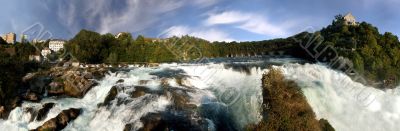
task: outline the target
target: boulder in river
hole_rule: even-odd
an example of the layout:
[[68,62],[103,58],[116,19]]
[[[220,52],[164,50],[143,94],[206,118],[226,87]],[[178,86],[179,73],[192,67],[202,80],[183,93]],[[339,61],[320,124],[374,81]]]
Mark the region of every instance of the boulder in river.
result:
[[77,109],[71,108],[73,109],[64,110],[54,118],[51,119],[47,121],[41,126],[36,129],[32,130],[35,131],[50,131],[61,130],[65,128],[70,121],[74,120],[78,117],[81,112],[81,109]]
[[52,107],[56,104],[52,103],[48,103],[44,104],[40,110],[38,112],[36,119],[38,121],[40,121],[47,117],[47,115],[51,108],[54,108]]
[[30,101],[37,102],[40,100],[40,95],[39,97],[38,93],[33,92],[29,91],[23,95],[24,100]]
[[5,110],[4,106],[0,106],[0,118],[6,117],[4,116],[5,114]]
[[79,98],[83,97],[90,88],[96,85],[96,84],[94,81],[83,78],[85,77],[80,76],[77,74],[69,73],[71,74],[65,74],[67,75],[63,76],[65,80],[64,81],[64,89],[65,95],[73,97],[77,97]]
[[103,103],[106,105],[110,103],[110,101],[114,100],[118,93],[118,90],[116,86],[113,86],[109,92]]

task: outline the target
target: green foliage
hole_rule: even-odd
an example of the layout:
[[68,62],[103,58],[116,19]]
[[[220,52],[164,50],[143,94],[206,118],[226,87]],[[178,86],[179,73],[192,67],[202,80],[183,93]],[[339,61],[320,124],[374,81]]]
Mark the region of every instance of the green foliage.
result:
[[102,63],[104,59],[108,57],[108,48],[110,43],[114,40],[113,36],[109,34],[103,35],[103,36],[95,32],[85,30],[81,30],[74,38],[70,40],[66,47],[69,51],[71,51],[75,58],[76,58],[80,61],[82,61],[90,63]]
[[[303,35],[310,35],[310,33],[304,32],[289,38],[252,42],[215,42],[211,43],[205,40],[189,36],[175,37],[162,40],[156,39],[146,38],[140,34],[135,41],[129,33],[124,33],[117,38],[110,34],[101,35],[93,31],[81,30],[74,38],[70,40],[66,48],[69,51],[81,62],[92,63],[124,63],[147,62],[184,62],[203,58],[216,57],[230,57],[268,54],[272,52],[284,51],[285,55],[289,55],[314,61],[298,44],[297,40],[304,40]],[[356,70],[371,79],[378,81],[389,80],[389,83],[398,83],[400,79],[400,44],[397,36],[390,33],[380,34],[377,28],[365,22],[363,22],[358,25],[346,25],[342,15],[337,15],[330,26],[328,26],[315,34],[322,36],[317,42],[334,47],[337,51],[339,55],[349,58],[354,64]]]
[[113,64],[118,63],[152,62],[182,62],[194,60],[198,60],[205,57],[225,57],[230,55],[235,56],[260,54],[277,49],[288,49],[292,46],[294,46],[293,41],[289,39],[280,39],[268,41],[254,42],[243,42],[239,43],[233,42],[228,43],[224,42],[217,42],[211,43],[205,40],[188,36],[170,38],[161,40],[157,39],[146,38],[140,35],[134,41],[131,35],[124,33],[116,39],[112,34],[101,35],[95,32],[85,30],[81,30],[73,39],[71,39],[66,47],[67,50],[72,52],[72,53],[79,61],[89,63],[109,63]]
[[[7,103],[10,102],[9,100],[17,96],[19,91],[21,91],[22,83],[22,78],[27,72],[31,72],[37,70],[39,66],[38,67],[38,63],[33,63],[28,61],[29,54],[35,51],[35,48],[29,44],[24,44],[18,43],[14,45],[0,45],[0,101],[0,105],[4,105],[8,106]],[[15,54],[16,55],[12,55],[7,52],[6,53],[6,48],[15,48],[16,51]]]
[[399,63],[400,55],[400,43],[398,37],[392,34],[387,32],[383,34],[380,34],[377,28],[368,23],[364,22],[356,26],[343,24],[339,21],[342,21],[339,16],[338,16],[334,22],[326,28],[322,29],[320,33],[325,39],[325,44],[329,45],[333,45],[338,51],[339,55],[350,58],[352,61],[356,70],[360,73],[366,76],[370,79],[376,81],[385,81],[386,85],[398,86],[395,84],[400,82],[400,67]]

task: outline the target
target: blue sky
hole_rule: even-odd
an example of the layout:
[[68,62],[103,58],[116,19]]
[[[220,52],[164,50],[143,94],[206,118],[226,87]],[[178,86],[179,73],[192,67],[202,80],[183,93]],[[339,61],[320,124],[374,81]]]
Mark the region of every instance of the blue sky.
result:
[[379,28],[381,32],[391,32],[397,35],[400,35],[400,0],[0,0],[2,6],[0,8],[0,34],[4,34],[8,32],[14,32],[18,34],[25,32],[31,39],[36,38],[56,38],[67,39],[71,38],[82,29],[86,29],[104,33],[131,32],[134,36],[142,34],[148,37],[165,37],[185,35],[190,35],[206,39],[212,41],[247,41],[271,39],[276,38],[287,37],[306,30],[318,30],[330,24],[335,15],[351,12],[355,15],[358,21],[365,21],[371,23]]

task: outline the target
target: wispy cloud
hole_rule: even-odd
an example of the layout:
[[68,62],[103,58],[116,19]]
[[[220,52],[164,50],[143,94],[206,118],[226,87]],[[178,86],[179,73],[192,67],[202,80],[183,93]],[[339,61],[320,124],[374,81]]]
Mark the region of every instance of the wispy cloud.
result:
[[193,1],[193,5],[195,6],[206,7],[214,5],[219,2],[224,1],[222,0],[190,0]]
[[87,28],[95,30],[102,33],[106,33],[110,32],[113,33],[122,31],[135,32],[143,30],[162,20],[162,16],[185,6],[198,4],[203,7],[215,4],[218,0],[196,0],[188,2],[189,1],[175,0],[98,0],[95,2],[84,0],[78,1],[58,2],[58,9],[56,10],[59,17],[59,21],[61,22],[73,32],[75,32],[83,28]]
[[248,13],[237,11],[224,11],[226,12],[219,13],[215,13],[209,14],[208,18],[204,21],[204,24],[208,26],[218,25],[225,24],[230,24],[238,28],[251,32],[264,35],[276,37],[283,36],[287,35],[289,33],[285,30],[290,27],[283,25],[273,24],[269,21],[262,15],[257,14],[253,13]]
[[235,39],[231,38],[229,35],[229,34],[217,29],[213,29],[195,28],[191,28],[187,26],[173,26],[164,31],[165,33],[165,37],[180,36],[182,36],[187,35],[196,37],[211,41],[227,41],[225,42],[235,41]]
[[216,4],[220,0],[195,0],[191,1],[173,0],[96,0],[96,2],[89,0],[80,0],[76,1],[68,1],[58,2],[58,9],[56,10],[59,17],[59,21],[71,30],[70,32],[75,32],[83,28],[87,28],[95,30],[102,33],[107,33],[109,32],[114,33],[122,31],[135,32],[143,30],[159,22],[163,19],[163,15],[167,14],[183,7],[190,6],[201,8],[210,6]]

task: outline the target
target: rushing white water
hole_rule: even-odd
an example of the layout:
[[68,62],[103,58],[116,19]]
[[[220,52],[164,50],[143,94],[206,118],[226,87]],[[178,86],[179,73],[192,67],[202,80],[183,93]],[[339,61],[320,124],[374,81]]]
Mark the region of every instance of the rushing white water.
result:
[[286,77],[296,81],[301,86],[305,96],[319,119],[323,118],[327,119],[334,128],[339,131],[398,131],[400,128],[400,88],[384,91],[364,86],[361,84],[353,81],[346,75],[340,72],[332,70],[323,65],[313,64],[307,64],[303,65],[295,64],[290,64],[280,67],[283,70]]
[[[40,103],[24,102],[21,107],[14,109],[7,120],[0,120],[0,129],[9,131],[20,130],[29,130],[34,129],[42,125],[47,121],[55,117],[63,110],[74,108],[79,108],[83,111],[79,117],[67,125],[63,130],[123,130],[126,124],[134,124],[133,130],[136,130],[143,126],[140,120],[140,118],[151,112],[155,112],[164,111],[167,106],[171,104],[170,98],[166,96],[149,94],[136,98],[129,97],[129,93],[135,90],[134,86],[144,86],[153,90],[159,90],[162,82],[167,79],[168,85],[179,88],[189,88],[194,90],[194,92],[188,92],[191,98],[189,103],[197,105],[199,107],[210,104],[222,105],[229,113],[234,122],[235,128],[239,129],[250,123],[256,123],[261,120],[260,114],[261,96],[260,81],[262,74],[265,70],[258,68],[251,68],[250,72],[244,73],[236,71],[231,68],[227,68],[222,64],[212,64],[164,64],[159,67],[138,68],[132,67],[127,71],[123,71],[115,73],[111,73],[101,80],[98,85],[92,88],[82,99],[72,98],[49,98],[43,99]],[[99,106],[104,100],[113,86],[119,85],[115,83],[120,79],[124,80],[123,85],[125,91],[119,91],[116,99],[111,102],[110,106]],[[46,103],[55,103],[55,105],[49,112],[46,118],[40,121],[30,121],[34,117],[29,111],[29,109],[38,110]],[[182,81],[184,86],[177,84],[175,76],[182,75],[186,76]],[[210,130],[214,130],[215,126],[211,118],[206,120],[208,121]],[[145,83],[141,83],[142,80],[149,81]],[[125,104],[118,104],[121,100]],[[155,74],[161,72],[161,75]],[[173,77],[167,76],[172,75]]]
[[[170,96],[166,95],[147,94],[133,99],[129,94],[136,90],[135,86],[144,86],[154,91],[161,90],[163,83],[167,82],[169,86],[179,89],[188,89],[189,103],[206,110],[214,110],[207,113],[221,117],[220,112],[224,112],[229,118],[216,118],[212,116],[203,116],[207,122],[209,130],[215,130],[222,121],[227,121],[239,130],[251,123],[256,123],[261,120],[260,107],[262,102],[261,79],[263,73],[268,70],[253,65],[256,63],[265,67],[262,62],[246,62],[219,64],[208,63],[202,64],[163,64],[158,67],[131,67],[126,71],[119,71],[115,73],[111,73],[99,81],[99,85],[92,88],[82,99],[70,98],[44,98],[40,103],[24,102],[21,107],[14,109],[7,120],[0,120],[0,129],[9,131],[34,129],[42,125],[48,120],[55,117],[63,110],[74,108],[79,108],[83,111],[77,119],[68,124],[64,130],[123,130],[126,124],[133,124],[133,130],[140,129],[143,125],[140,119],[149,113],[166,111],[168,107],[174,103]],[[283,70],[286,78],[297,81],[318,119],[322,118],[327,119],[334,128],[339,131],[359,131],[374,130],[397,131],[400,127],[400,89],[383,91],[368,87],[353,81],[344,74],[330,69],[325,66],[317,64],[292,64],[284,59],[271,61],[277,63],[286,63],[282,66],[274,66]],[[55,103],[54,107],[50,110],[46,118],[40,121],[30,121],[35,117],[30,111],[39,109],[46,103]],[[116,99],[111,101],[108,106],[99,106],[104,100],[113,86],[120,86]],[[115,82],[121,80],[125,81],[121,84]],[[179,83],[178,76],[183,77]]]

